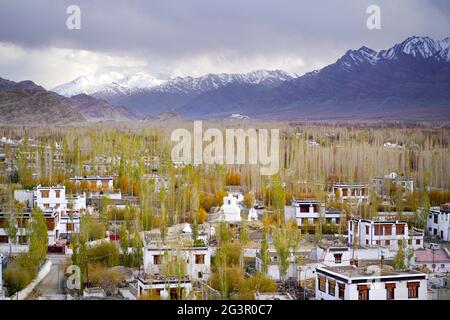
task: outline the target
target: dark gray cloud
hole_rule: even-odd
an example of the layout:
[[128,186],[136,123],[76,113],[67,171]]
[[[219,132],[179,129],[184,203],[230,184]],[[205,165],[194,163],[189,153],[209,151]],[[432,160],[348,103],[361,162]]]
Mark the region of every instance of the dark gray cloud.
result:
[[[283,57],[287,57],[286,66],[297,72],[308,71],[316,67],[331,62],[349,48],[356,48],[364,45],[377,49],[385,48],[411,35],[428,35],[438,39],[450,36],[450,7],[447,0],[405,0],[401,1],[345,0],[300,1],[296,0],[137,0],[120,1],[102,0],[65,0],[61,1],[43,0],[2,1],[0,12],[0,43],[11,43],[28,50],[43,50],[53,48],[81,50],[144,60],[151,70],[170,73],[179,68],[186,73],[191,60],[194,68],[205,60],[205,67],[223,62],[224,66],[251,66],[251,60],[263,65],[265,61],[282,61]],[[65,23],[67,18],[66,9],[69,4],[79,5],[82,12],[82,29],[74,31],[66,29]],[[366,28],[366,8],[373,3],[381,7],[382,29],[371,31]],[[295,57],[304,64],[296,63]]]

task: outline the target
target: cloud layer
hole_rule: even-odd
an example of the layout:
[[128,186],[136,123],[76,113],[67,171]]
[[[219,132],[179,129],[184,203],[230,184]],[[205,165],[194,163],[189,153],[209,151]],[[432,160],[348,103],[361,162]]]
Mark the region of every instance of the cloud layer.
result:
[[[449,36],[450,24],[450,7],[446,0],[423,1],[419,0],[397,1],[350,0],[336,1],[332,0],[312,1],[284,0],[185,0],[133,0],[129,1],[93,0],[54,1],[50,0],[18,0],[3,2],[0,13],[0,77],[8,77],[14,80],[30,78],[47,87],[51,87],[83,74],[96,72],[106,67],[139,68],[157,75],[196,75],[219,72],[243,72],[261,68],[272,69],[280,68],[290,72],[302,73],[331,63],[349,48],[357,48],[363,45],[377,49],[385,48],[412,35],[427,35],[439,39]],[[375,3],[381,7],[381,30],[367,30],[366,25],[366,7]],[[81,7],[81,30],[67,30],[66,25],[66,9],[71,3]]]

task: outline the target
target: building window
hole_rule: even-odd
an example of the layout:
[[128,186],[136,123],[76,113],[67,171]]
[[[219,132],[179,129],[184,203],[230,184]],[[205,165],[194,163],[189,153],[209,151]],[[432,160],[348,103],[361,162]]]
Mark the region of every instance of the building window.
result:
[[66,230],[69,231],[73,231],[73,223],[67,223],[66,226]]
[[21,235],[18,237],[19,243],[20,244],[27,244],[28,242],[28,237],[26,236]]
[[438,215],[436,214],[434,214],[434,223],[437,224],[438,222]]
[[335,262],[336,264],[340,264],[342,261],[342,253],[336,253],[338,254],[334,254]]
[[335,281],[332,279],[328,279],[328,294],[332,296],[335,296]]
[[196,255],[195,256],[195,264],[204,264],[204,259],[205,261],[204,256],[206,255],[202,254],[198,254]]
[[338,291],[339,299],[345,300],[344,299],[345,295],[345,284],[343,283],[338,283]]
[[8,236],[0,235],[0,243],[8,243]]
[[421,245],[421,240],[420,239],[416,239],[416,245]]
[[41,190],[41,197],[44,198],[49,198],[49,190]]
[[369,241],[370,240],[366,239],[366,245],[369,245]]
[[392,235],[392,225],[386,225],[385,228],[385,233],[383,234],[388,235]]
[[408,291],[408,298],[418,298],[418,289],[420,285],[420,282],[409,282],[407,283]]
[[357,286],[358,294],[358,299],[361,300],[369,300],[369,286],[367,285],[359,285]]
[[382,235],[382,226],[380,225],[374,225],[374,234],[377,235]]
[[396,287],[395,283],[386,283],[386,299],[389,300],[394,300],[395,298],[395,287]]
[[60,190],[55,190],[56,198],[60,198]]
[[319,275],[318,275],[318,287],[320,291],[325,292],[326,290],[326,281],[325,276]]
[[397,224],[396,227],[396,235],[404,235],[405,233],[405,225],[403,224]]
[[386,240],[385,243],[386,246],[389,246],[390,244],[390,240]]
[[369,230],[370,230],[369,226],[366,226],[366,235],[369,235]]
[[198,272],[198,277],[199,279],[203,278],[203,273],[202,272]]
[[154,255],[153,258],[153,264],[157,265],[161,264],[161,255]]

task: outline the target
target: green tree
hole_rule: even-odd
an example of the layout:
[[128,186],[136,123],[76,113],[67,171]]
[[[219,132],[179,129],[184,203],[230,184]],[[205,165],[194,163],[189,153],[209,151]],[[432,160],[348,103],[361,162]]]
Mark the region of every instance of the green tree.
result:
[[5,218],[5,225],[4,230],[9,239],[9,257],[11,257],[12,251],[12,245],[17,243],[18,227],[17,223],[18,223],[17,211],[18,207],[16,206],[13,194],[13,189],[9,186],[7,190],[7,215]]
[[267,274],[269,262],[270,262],[269,257],[269,246],[267,237],[268,237],[267,233],[268,232],[264,231],[262,237],[262,241],[261,245],[260,254],[262,262],[262,268],[263,274]]
[[399,240],[399,247],[397,252],[394,258],[394,268],[397,270],[403,270],[406,268],[405,261],[406,254],[405,253],[405,246],[402,240]]
[[27,227],[27,232],[29,240],[29,251],[30,259],[38,266],[43,262],[47,254],[48,246],[48,230],[44,214],[41,209],[35,207],[32,211],[30,220]]

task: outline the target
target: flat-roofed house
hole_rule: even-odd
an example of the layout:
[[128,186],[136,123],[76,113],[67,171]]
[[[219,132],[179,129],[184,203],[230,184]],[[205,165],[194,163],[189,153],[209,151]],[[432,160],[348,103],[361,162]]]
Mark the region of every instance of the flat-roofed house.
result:
[[427,248],[425,249],[419,249],[414,252],[414,256],[412,260],[411,265],[415,267],[426,268],[434,273],[438,273],[443,274],[450,272],[450,255],[449,251],[445,248],[441,249],[436,249],[438,250],[432,249]]
[[89,191],[113,191],[114,186],[113,183],[113,177],[111,176],[76,176],[72,178],[70,178],[70,181],[75,183],[75,185],[80,186],[83,184],[87,189]]
[[337,197],[341,203],[349,201],[356,203],[364,203],[368,201],[369,197],[369,184],[353,184],[337,183],[332,185],[332,196]]
[[285,221],[291,220],[295,220],[299,228],[307,226],[314,226],[321,218],[325,224],[339,224],[343,214],[341,211],[332,209],[326,210],[324,204],[318,200],[308,199],[303,199],[301,200],[293,199],[290,206],[285,206],[284,212],[285,216]]
[[316,268],[316,299],[321,300],[427,300],[428,296],[427,288],[428,284],[428,276],[424,273],[413,271],[395,271],[391,269],[378,267],[374,265],[366,268],[358,268],[353,266],[333,267],[328,267],[320,266]]
[[434,207],[430,210],[427,221],[427,231],[428,235],[435,237],[443,241],[450,242],[450,204],[445,204],[440,207]]
[[414,228],[410,229],[406,222],[398,221],[385,221],[363,220],[358,220],[355,219],[348,221],[348,240],[350,245],[357,244],[363,247],[380,246],[389,248],[393,250],[398,250],[401,240],[405,247],[410,247],[414,249],[418,249],[423,248],[424,243],[423,239],[424,235],[422,231]]

